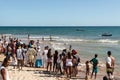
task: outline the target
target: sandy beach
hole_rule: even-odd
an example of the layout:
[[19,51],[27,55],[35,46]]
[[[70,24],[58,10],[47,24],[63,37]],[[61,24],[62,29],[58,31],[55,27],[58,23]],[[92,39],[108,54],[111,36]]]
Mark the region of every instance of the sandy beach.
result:
[[[82,63],[79,64],[78,69],[79,72],[77,76],[76,77],[68,78],[67,79],[66,75],[60,75],[53,72],[49,73],[45,70],[47,69],[41,68],[35,68],[27,67],[23,67],[23,70],[13,69],[13,66],[10,66],[7,68],[9,72],[10,80],[85,80],[85,66],[84,61],[86,60],[82,60]],[[101,78],[106,75],[105,70],[105,64],[101,63],[99,65],[99,70],[98,75],[96,80],[104,80]],[[120,80],[120,73],[114,72],[115,78],[115,80]],[[0,55],[0,61],[2,61],[4,57],[3,55]],[[92,79],[90,80],[94,80],[96,79]]]

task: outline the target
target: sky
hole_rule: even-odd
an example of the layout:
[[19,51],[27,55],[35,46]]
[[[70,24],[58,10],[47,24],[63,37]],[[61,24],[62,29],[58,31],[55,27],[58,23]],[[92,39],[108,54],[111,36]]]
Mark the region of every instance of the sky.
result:
[[120,0],[0,0],[0,26],[120,26]]

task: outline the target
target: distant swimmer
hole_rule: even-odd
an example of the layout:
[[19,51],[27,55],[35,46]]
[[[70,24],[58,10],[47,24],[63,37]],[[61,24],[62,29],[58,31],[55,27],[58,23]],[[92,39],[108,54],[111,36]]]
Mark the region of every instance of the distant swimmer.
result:
[[28,33],[28,39],[30,39],[30,35]]
[[52,41],[52,36],[50,34],[50,41]]
[[44,37],[42,37],[42,41],[44,41]]

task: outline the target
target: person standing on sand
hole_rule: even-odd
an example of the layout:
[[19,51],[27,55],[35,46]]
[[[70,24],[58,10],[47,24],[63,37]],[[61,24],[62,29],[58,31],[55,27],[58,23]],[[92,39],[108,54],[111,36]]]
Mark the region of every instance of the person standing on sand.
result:
[[41,67],[42,65],[42,60],[41,47],[39,45],[37,48],[37,54],[36,58],[35,67]]
[[[0,72],[2,77],[2,80],[10,80],[8,72],[6,68],[7,67],[10,65],[10,56],[5,58],[4,59],[4,60],[0,68]],[[0,78],[0,80],[1,80],[1,79]]]
[[115,58],[111,55],[111,51],[108,51],[107,53],[108,57],[106,59],[106,69],[109,80],[111,78],[113,78],[113,75],[115,63]]
[[90,61],[87,61],[85,62],[86,66],[86,73],[85,80],[89,80],[90,67],[89,62]]
[[43,60],[42,64],[43,62],[43,67],[46,68],[47,64],[47,56],[48,50],[48,46],[45,46],[45,48],[43,52],[43,58],[42,62]]
[[35,62],[35,58],[37,54],[37,51],[33,48],[35,47],[30,47],[29,45],[29,48],[27,52],[28,58],[28,62],[30,65],[30,67],[33,67]]
[[90,68],[89,61],[87,61],[85,62],[86,66],[86,76],[89,75],[90,71]]
[[56,74],[60,71],[61,74],[63,74],[61,66],[62,60],[62,55],[60,53],[57,60],[57,66],[56,71],[57,73]]
[[59,51],[55,50],[55,54],[53,56],[53,72],[56,71],[57,65],[58,53],[58,52]]
[[52,65],[52,58],[53,56],[51,52],[51,49],[49,49],[47,55],[47,72],[50,65],[50,70],[49,70],[51,73]]
[[91,62],[93,66],[92,74],[91,75],[91,79],[93,77],[93,73],[95,73],[95,79],[96,79],[98,71],[98,58],[97,60],[98,55],[96,53],[94,58],[90,60],[90,64]]
[[24,64],[24,58],[23,51],[21,47],[21,45],[20,45],[17,50],[17,58],[18,62],[17,60],[18,63],[17,64],[20,71],[20,67],[21,67],[21,71]]
[[68,52],[66,60],[66,69],[67,77],[70,77],[71,79],[72,69],[73,64],[72,61],[72,57],[70,52]]
[[77,68],[78,64],[76,56],[73,56],[72,62],[73,64],[72,69],[72,73],[74,74],[75,78],[78,73],[78,69]]

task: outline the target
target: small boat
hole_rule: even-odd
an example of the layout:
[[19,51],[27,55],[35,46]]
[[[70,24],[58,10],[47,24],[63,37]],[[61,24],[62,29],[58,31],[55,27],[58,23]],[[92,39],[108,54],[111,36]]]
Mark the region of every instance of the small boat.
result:
[[84,31],[86,30],[76,29],[76,31]]
[[100,36],[112,36],[112,34],[108,33],[104,33]]

